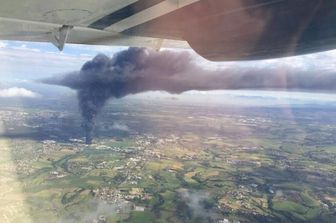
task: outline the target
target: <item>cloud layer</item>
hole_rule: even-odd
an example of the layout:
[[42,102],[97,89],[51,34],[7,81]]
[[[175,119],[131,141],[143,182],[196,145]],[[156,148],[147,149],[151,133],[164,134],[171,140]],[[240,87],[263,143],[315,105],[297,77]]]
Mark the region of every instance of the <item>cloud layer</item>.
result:
[[39,94],[36,93],[32,91],[26,89],[24,88],[13,87],[5,89],[0,89],[0,98],[8,98],[19,97],[30,98],[34,98],[39,97]]

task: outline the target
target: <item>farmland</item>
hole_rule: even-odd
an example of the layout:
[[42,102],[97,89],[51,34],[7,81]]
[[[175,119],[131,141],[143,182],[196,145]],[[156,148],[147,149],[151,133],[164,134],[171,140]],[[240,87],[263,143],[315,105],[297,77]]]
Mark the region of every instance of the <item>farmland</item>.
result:
[[[336,218],[336,133],[336,108],[311,108],[307,107],[291,108],[274,107],[252,108],[216,106],[205,106],[198,104],[182,104],[175,100],[161,101],[152,106],[145,102],[123,101],[110,102],[96,122],[94,144],[85,145],[82,136],[78,112],[59,108],[2,107],[0,112],[3,129],[1,140],[2,158],[7,167],[1,173],[1,179],[7,182],[2,186],[2,197],[12,201],[14,206],[10,217],[34,222],[228,222],[334,222]],[[2,216],[10,215],[3,211]]]

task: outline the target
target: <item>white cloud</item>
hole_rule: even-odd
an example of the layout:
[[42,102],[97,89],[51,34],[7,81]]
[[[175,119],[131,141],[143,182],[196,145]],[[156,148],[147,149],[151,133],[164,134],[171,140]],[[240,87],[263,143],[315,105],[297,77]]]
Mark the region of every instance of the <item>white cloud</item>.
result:
[[114,123],[112,127],[114,129],[124,131],[129,131],[129,130],[128,126],[122,123]]
[[86,50],[97,53],[101,53],[112,54],[119,51],[124,50],[128,48],[127,46],[122,46],[104,45],[93,45],[75,44],[68,44],[64,47],[71,49],[75,49]]
[[41,52],[41,50],[37,48],[29,47],[28,48],[27,44],[22,44],[19,46],[15,46],[9,47],[12,49],[25,51],[40,52]]
[[18,97],[35,98],[39,96],[40,95],[36,93],[26,89],[24,88],[13,87],[5,89],[0,89],[0,97],[3,98]]
[[0,42],[0,48],[5,48],[7,45],[5,42],[1,41]]

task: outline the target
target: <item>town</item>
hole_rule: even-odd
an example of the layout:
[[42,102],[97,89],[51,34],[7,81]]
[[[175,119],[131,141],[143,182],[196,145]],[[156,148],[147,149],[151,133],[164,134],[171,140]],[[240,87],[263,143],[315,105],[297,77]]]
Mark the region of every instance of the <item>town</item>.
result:
[[106,111],[97,121],[95,129],[95,137],[91,145],[86,145],[80,128],[81,118],[73,111],[20,109],[14,107],[2,108],[0,114],[4,131],[0,137],[7,140],[10,147],[17,178],[21,183],[30,215],[34,222],[43,222],[47,215],[50,222],[197,222],[224,223],[271,222],[331,222],[335,219],[336,205],[335,183],[336,179],[335,160],[336,156],[334,135],[336,130],[331,118],[335,111],[314,122],[310,122],[310,112],[300,109],[293,111],[298,113],[295,119],[285,118],[281,111],[272,109],[241,111],[219,108],[210,109],[199,106],[171,107],[163,103],[148,112],[146,105],[137,105],[137,111],[127,103],[120,106],[113,104],[107,107]]

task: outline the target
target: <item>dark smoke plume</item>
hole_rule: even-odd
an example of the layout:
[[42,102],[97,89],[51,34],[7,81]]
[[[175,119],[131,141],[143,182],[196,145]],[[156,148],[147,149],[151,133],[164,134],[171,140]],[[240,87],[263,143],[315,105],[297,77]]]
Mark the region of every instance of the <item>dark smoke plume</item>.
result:
[[302,71],[286,67],[268,67],[258,68],[243,66],[237,66],[226,68],[219,68],[213,69],[201,67],[190,53],[184,52],[163,51],[159,52],[149,50],[142,48],[130,48],[116,54],[111,58],[105,55],[100,54],[84,64],[80,71],[71,73],[58,78],[51,78],[41,81],[48,84],[66,86],[77,90],[80,109],[84,120],[83,126],[86,132],[86,143],[90,144],[92,140],[91,132],[94,125],[95,116],[99,113],[109,98],[120,98],[130,94],[134,94],[147,91],[154,91],[159,90],[177,94],[185,91],[194,90],[244,89],[277,89],[330,90],[334,91],[336,88],[336,74],[328,72],[323,73]]

